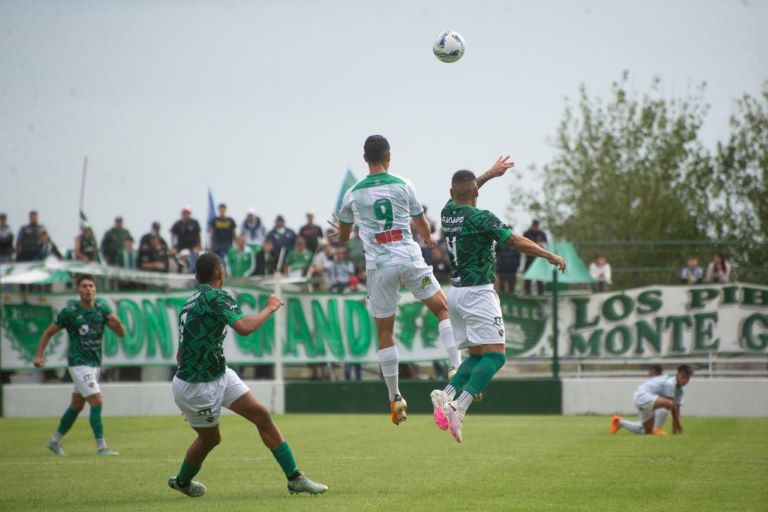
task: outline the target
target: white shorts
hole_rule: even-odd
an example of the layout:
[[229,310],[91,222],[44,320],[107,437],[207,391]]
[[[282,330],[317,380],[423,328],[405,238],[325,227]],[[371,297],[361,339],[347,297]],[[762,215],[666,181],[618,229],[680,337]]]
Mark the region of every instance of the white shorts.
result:
[[219,424],[222,406],[229,408],[233,402],[250,390],[242,381],[233,370],[226,368],[225,373],[218,379],[214,381],[195,383],[186,382],[174,376],[172,386],[175,402],[186,418],[192,428],[206,428],[213,427]]
[[73,367],[68,367],[68,371],[72,379],[74,386],[74,392],[86,398],[93,395],[100,393],[100,388],[98,382],[100,374],[100,367],[82,366],[75,366]]
[[499,298],[493,286],[489,284],[480,286],[462,287],[454,287],[448,290],[447,295],[449,317],[453,331],[454,338],[459,348],[466,348],[479,345],[490,344],[504,344],[506,339],[504,325]]
[[635,393],[634,399],[636,408],[637,408],[641,423],[645,423],[650,418],[654,417],[654,406],[658,395],[645,392]]
[[374,318],[385,318],[395,315],[400,296],[399,291],[403,285],[411,291],[416,299],[423,301],[432,297],[441,290],[440,286],[433,274],[432,267],[421,262],[414,264],[405,264],[367,270],[367,282],[370,306]]

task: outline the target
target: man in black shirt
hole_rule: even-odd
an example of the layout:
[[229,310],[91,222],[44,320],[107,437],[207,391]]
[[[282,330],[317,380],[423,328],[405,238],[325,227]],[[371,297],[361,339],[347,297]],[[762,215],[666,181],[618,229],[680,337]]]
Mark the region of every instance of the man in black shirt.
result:
[[182,217],[174,223],[171,229],[173,249],[178,252],[184,249],[188,249],[194,253],[199,253],[201,246],[201,229],[197,220],[191,217],[191,209],[188,207],[184,207],[181,213]]
[[323,232],[322,228],[313,222],[314,216],[312,212],[306,213],[307,224],[301,227],[298,235],[305,240],[306,248],[313,254],[317,251],[319,240],[323,237]]
[[233,244],[237,225],[234,219],[227,216],[227,209],[226,204],[222,203],[218,205],[219,215],[212,220],[209,226],[210,242],[210,250],[218,255],[222,261],[226,261],[227,253]]
[[[547,236],[540,228],[540,222],[534,219],[532,222],[531,227],[525,232],[523,236],[543,247],[545,247],[547,242]],[[528,270],[536,258],[535,256],[526,255],[526,259],[524,268],[524,272]],[[524,283],[525,293],[529,295],[531,294],[531,286],[533,281],[529,280],[525,280]],[[536,281],[537,293],[541,296],[544,292],[544,282]]]
[[4,213],[0,213],[0,263],[5,263],[13,261],[14,249],[13,245],[14,235],[11,229],[6,223],[7,215]]
[[41,247],[40,237],[45,228],[38,223],[38,214],[34,209],[29,214],[29,224],[20,229],[17,237],[16,258],[17,261],[33,261],[38,257]]

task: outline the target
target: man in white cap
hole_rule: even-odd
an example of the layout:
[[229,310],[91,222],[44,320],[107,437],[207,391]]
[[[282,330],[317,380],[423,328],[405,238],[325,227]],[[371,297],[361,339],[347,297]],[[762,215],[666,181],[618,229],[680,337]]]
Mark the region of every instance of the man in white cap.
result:
[[266,230],[261,220],[256,214],[254,209],[248,209],[246,219],[242,222],[240,230],[240,235],[245,237],[245,244],[250,247],[254,254],[260,251],[266,237]]

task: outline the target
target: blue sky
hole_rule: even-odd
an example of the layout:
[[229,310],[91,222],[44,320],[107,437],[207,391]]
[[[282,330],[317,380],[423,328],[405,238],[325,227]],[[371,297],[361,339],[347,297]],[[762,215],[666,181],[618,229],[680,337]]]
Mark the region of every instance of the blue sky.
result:
[[[210,1],[0,1],[0,207],[15,230],[25,222],[28,209],[35,208],[61,248],[71,247],[77,231],[79,190],[83,156],[90,158],[85,207],[99,238],[120,213],[135,236],[146,232],[154,219],[168,229],[185,204],[204,220],[208,186],[239,222],[248,208],[254,208],[270,227],[276,214],[284,214],[290,226],[299,227],[307,210],[323,219],[330,212],[346,168],[363,177],[362,144],[367,134],[382,133],[392,142],[392,171],[410,178],[435,218],[446,197],[452,172],[463,167],[482,172],[501,154],[511,154],[520,169],[549,162],[554,152],[547,142],[562,117],[566,97],[575,97],[582,82],[591,94],[606,97],[612,82],[628,69],[635,90],[646,91],[653,76],[661,77],[667,97],[685,96],[691,83],[707,82],[705,98],[711,107],[702,135],[708,145],[726,135],[734,100],[744,93],[758,94],[768,75],[768,1],[490,1],[478,2],[388,1]],[[507,177],[490,183],[481,193],[480,206],[506,216],[510,185],[539,188],[542,177],[527,172],[524,184]],[[431,53],[432,38],[445,28],[459,31],[467,42],[466,56],[456,64],[442,64]],[[523,214],[509,221],[522,232],[531,218]]]

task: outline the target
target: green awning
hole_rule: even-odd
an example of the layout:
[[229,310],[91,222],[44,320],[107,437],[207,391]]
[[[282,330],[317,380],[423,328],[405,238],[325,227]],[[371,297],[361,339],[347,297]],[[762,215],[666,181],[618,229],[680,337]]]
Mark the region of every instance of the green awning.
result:
[[[566,260],[566,272],[563,274],[558,274],[558,282],[569,284],[588,284],[596,282],[590,275],[587,267],[575,250],[572,243],[568,242],[554,242],[547,244],[547,250],[556,253]],[[537,258],[528,270],[524,273],[523,278],[526,280],[531,280],[547,282],[552,282],[553,278],[552,270],[556,268],[543,258]]]

